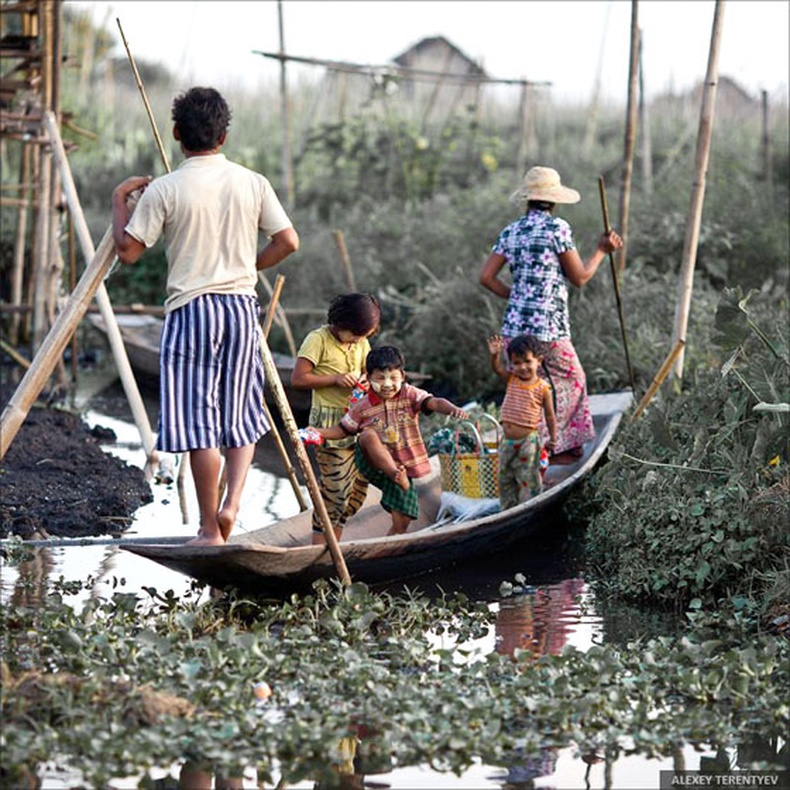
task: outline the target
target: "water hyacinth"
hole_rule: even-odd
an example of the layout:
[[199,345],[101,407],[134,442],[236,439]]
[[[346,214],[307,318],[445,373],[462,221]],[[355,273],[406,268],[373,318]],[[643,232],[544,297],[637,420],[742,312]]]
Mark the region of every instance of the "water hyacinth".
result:
[[[607,645],[537,657],[527,650],[479,655],[465,647],[492,628],[494,613],[460,595],[432,601],[412,593],[396,597],[356,584],[345,590],[320,582],[312,595],[277,602],[231,597],[201,603],[196,596],[178,601],[151,588],[148,601],[119,591],[107,602],[90,602],[80,613],[63,604],[56,589],[45,609],[4,608],[1,623],[9,649],[3,667],[2,776],[16,781],[56,754],[61,766],[78,766],[92,785],[103,786],[111,777],[140,774],[182,758],[232,771],[255,765],[260,776],[271,775],[277,765],[288,780],[321,774],[358,742],[395,766],[429,764],[435,769],[459,774],[477,760],[504,767],[547,750],[575,744],[585,753],[614,749],[651,756],[667,755],[681,743],[729,743],[747,738],[769,738],[787,729],[788,641],[767,636],[752,639],[749,648],[738,647],[737,623],[717,627],[715,639],[696,622],[697,637],[663,638],[621,646]],[[437,648],[429,634],[450,635],[453,648]],[[516,594],[530,593],[523,579],[514,579]]]

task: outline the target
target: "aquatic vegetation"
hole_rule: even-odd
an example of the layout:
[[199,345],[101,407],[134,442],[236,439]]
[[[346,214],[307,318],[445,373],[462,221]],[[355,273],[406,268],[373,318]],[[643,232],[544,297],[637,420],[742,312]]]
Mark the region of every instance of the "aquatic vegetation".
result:
[[[521,649],[510,655],[475,653],[468,644],[491,629],[494,616],[488,607],[457,595],[431,600],[407,591],[401,596],[372,592],[359,583],[344,591],[333,584],[317,583],[312,594],[279,602],[234,596],[201,601],[198,585],[184,599],[149,588],[148,599],[116,589],[109,600],[91,600],[78,612],[63,600],[75,583],[54,583],[46,607],[2,609],[4,652],[0,775],[10,782],[34,774],[38,765],[54,757],[62,766],[78,766],[91,786],[104,786],[112,776],[140,775],[180,757],[233,770],[251,764],[264,777],[279,771],[289,780],[326,771],[342,738],[361,736],[376,742],[380,757],[398,765],[430,764],[437,770],[460,773],[476,759],[504,767],[546,749],[576,744],[585,752],[613,748],[653,756],[670,753],[679,743],[700,742],[724,745],[747,738],[766,739],[786,730],[790,717],[786,695],[790,641],[767,636],[751,638],[747,648],[736,623],[708,634],[697,622],[698,636],[646,640],[620,647],[607,645],[543,656]],[[450,636],[453,648],[437,648],[429,634]],[[272,695],[260,701],[254,689],[260,681],[269,684]]]

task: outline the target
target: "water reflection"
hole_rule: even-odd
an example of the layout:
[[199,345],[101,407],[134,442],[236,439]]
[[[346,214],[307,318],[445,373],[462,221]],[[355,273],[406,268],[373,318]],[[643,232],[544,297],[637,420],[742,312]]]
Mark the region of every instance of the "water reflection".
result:
[[533,662],[545,654],[558,654],[575,631],[581,618],[579,605],[586,588],[584,580],[580,578],[571,578],[560,582],[539,587],[531,587],[511,598],[505,598],[500,603],[495,627],[497,652],[523,660],[525,651]]

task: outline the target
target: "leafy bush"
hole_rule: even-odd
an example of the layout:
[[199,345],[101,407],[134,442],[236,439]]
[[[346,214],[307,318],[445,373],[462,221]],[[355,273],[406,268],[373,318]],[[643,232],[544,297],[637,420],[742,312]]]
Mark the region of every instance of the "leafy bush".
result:
[[[786,325],[780,320],[784,307],[765,303],[748,312],[738,290],[724,292],[716,314],[715,341],[731,354],[719,370],[699,368],[680,393],[654,401],[642,419],[624,426],[610,450],[610,462],[596,476],[588,494],[591,520],[586,537],[587,553],[602,584],[626,597],[664,606],[687,607],[694,598],[711,608],[722,598],[740,594],[756,596],[786,568],[790,550],[786,519],[790,497],[788,469],[788,413],[790,407]],[[772,341],[758,325],[756,315],[771,328]]]

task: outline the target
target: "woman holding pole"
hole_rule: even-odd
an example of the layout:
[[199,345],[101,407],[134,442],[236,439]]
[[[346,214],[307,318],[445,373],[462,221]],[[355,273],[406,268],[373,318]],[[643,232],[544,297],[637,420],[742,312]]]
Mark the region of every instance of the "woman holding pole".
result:
[[[223,97],[213,88],[192,88],[173,101],[174,138],[180,142],[185,161],[174,171],[156,179],[134,176],[126,179],[113,191],[113,236],[119,260],[131,265],[163,235],[168,266],[166,312],[160,351],[160,420],[157,449],[171,453],[189,452],[200,512],[200,529],[193,543],[218,546],[226,541],[234,525],[256,441],[270,429],[263,404],[264,369],[260,346],[256,288],[257,270],[273,267],[299,248],[299,237],[266,177],[227,160],[221,152],[232,115]],[[218,488],[224,448],[227,467],[227,492],[220,507]],[[143,192],[133,210],[128,197]],[[259,232],[269,240],[260,248]]]
[[[521,188],[510,197],[522,211],[523,215],[503,229],[483,265],[479,282],[491,292],[507,301],[501,332],[506,347],[508,340],[521,334],[533,336],[541,342],[544,370],[554,392],[557,427],[557,439],[551,463],[572,463],[583,453],[583,444],[595,436],[588,400],[585,374],[571,340],[567,282],[580,288],[593,277],[606,255],[622,247],[622,239],[614,230],[602,235],[593,254],[584,262],[576,249],[571,228],[567,221],[552,215],[555,204],[574,204],[580,200],[580,193],[563,185],[556,170],[546,167],[533,167],[526,174]],[[499,275],[506,263],[509,267],[512,285],[503,281]],[[541,427],[542,441],[549,437],[544,423]]]

